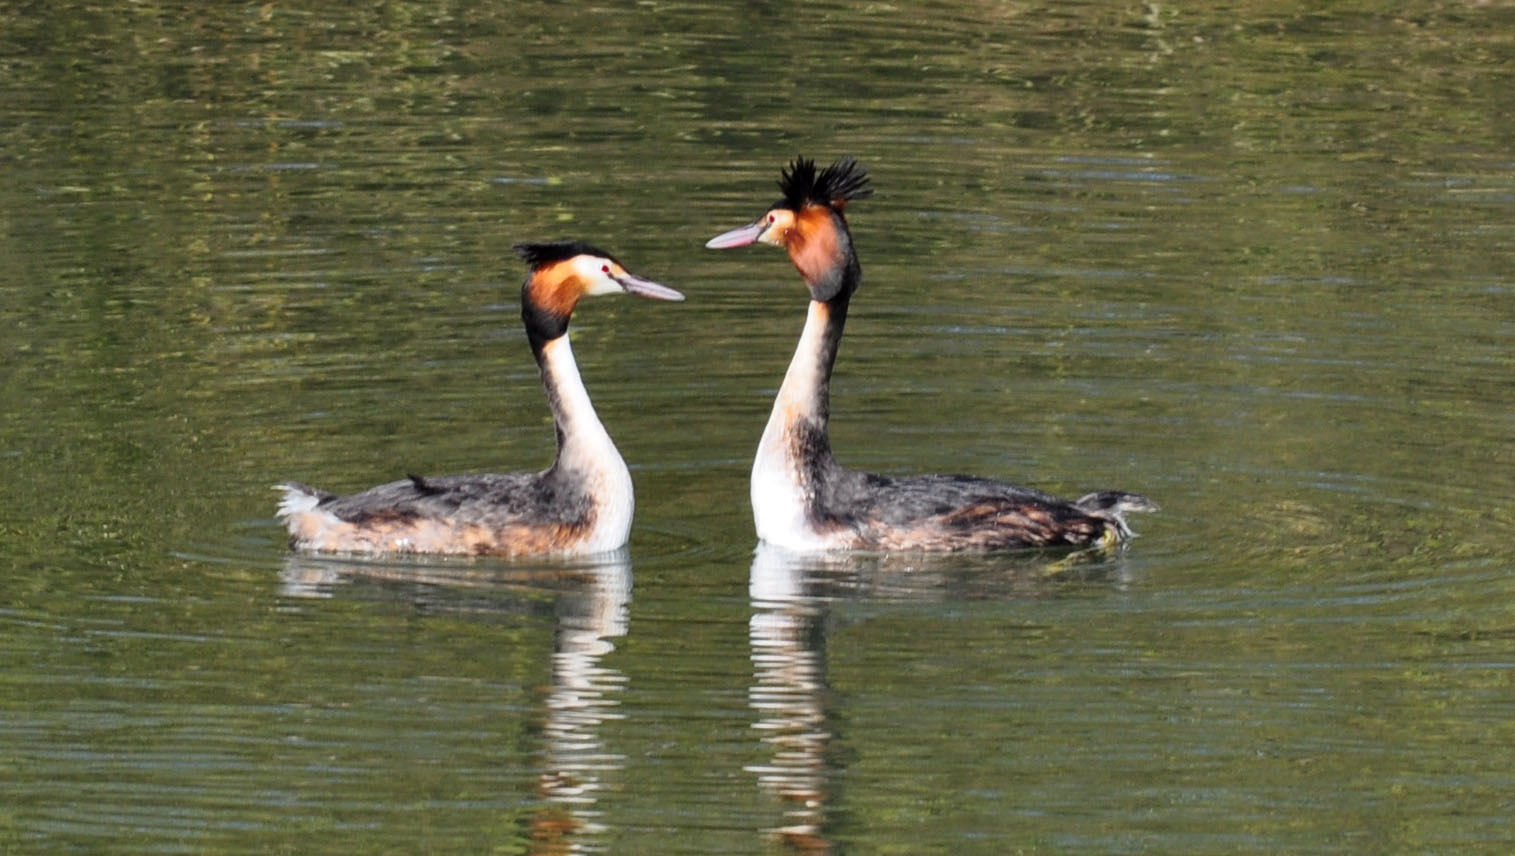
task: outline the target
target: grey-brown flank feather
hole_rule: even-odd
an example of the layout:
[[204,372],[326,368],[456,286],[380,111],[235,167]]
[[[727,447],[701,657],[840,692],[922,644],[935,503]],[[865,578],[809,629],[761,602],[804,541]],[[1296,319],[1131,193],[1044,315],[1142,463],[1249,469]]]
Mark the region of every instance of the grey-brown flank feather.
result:
[[450,475],[437,477],[411,476],[343,497],[295,483],[286,483],[322,497],[315,507],[357,526],[379,519],[396,522],[424,518],[453,520],[460,526],[478,525],[491,529],[556,524],[571,528],[587,528],[592,522],[592,503],[577,479],[565,477],[555,468],[539,473]]

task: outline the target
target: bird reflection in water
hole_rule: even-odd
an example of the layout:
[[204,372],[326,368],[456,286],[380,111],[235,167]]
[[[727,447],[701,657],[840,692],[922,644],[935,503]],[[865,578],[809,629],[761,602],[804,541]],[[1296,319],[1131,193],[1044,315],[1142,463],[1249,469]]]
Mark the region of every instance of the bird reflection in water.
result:
[[624,718],[615,709],[626,682],[624,675],[600,661],[615,649],[612,640],[627,634],[631,579],[629,563],[623,562],[599,568],[574,595],[557,599],[557,625],[551,671],[552,685],[547,699],[543,730],[544,762],[539,785],[546,804],[531,822],[532,853],[544,856],[603,850],[590,842],[607,831],[597,804],[605,776],[625,767],[625,756],[610,752],[599,732],[603,722]]
[[[331,597],[340,585],[362,580],[424,585],[433,593],[426,599],[428,608],[449,608],[464,611],[518,611],[516,599],[500,600],[499,593],[517,591],[535,600],[550,593],[555,621],[549,686],[542,710],[539,786],[540,805],[530,817],[527,833],[531,855],[549,856],[606,851],[603,839],[608,828],[598,804],[608,776],[625,767],[625,757],[611,751],[599,733],[603,723],[623,717],[616,709],[626,683],[625,675],[601,662],[627,632],[632,572],[625,549],[605,555],[603,562],[578,565],[486,569],[466,564],[352,562],[304,556],[291,556],[283,573],[283,594],[301,597]],[[480,591],[480,598],[458,598],[472,588]]]
[[784,802],[784,823],[772,831],[791,848],[805,852],[826,853],[834,849],[826,833],[828,801],[837,781],[827,754],[832,735],[826,709],[827,698],[824,623],[826,615],[822,600],[806,594],[804,580],[807,560],[803,556],[760,544],[751,567],[749,587],[753,611],[749,624],[749,640],[754,676],[748,701],[759,717],[754,726],[771,752],[771,762],[745,768],[756,775],[760,786]]
[[749,623],[749,642],[754,674],[748,702],[758,716],[754,724],[771,760],[744,768],[757,776],[759,786],[783,802],[783,822],[771,830],[791,851],[828,854],[838,850],[830,832],[831,820],[837,815],[844,751],[832,720],[837,701],[829,688],[827,670],[828,621],[833,603],[862,598],[919,601],[1050,598],[1082,585],[1123,586],[1129,582],[1120,549],[1086,550],[1059,556],[1036,551],[968,555],[847,553],[798,553],[760,542],[751,565],[749,591],[753,613]]

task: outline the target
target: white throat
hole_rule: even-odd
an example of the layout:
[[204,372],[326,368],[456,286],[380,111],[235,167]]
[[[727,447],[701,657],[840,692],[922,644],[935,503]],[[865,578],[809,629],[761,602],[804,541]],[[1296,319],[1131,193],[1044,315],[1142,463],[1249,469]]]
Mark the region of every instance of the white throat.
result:
[[820,385],[825,382],[826,368],[822,363],[830,309],[823,303],[811,300],[806,323],[759,444],[751,475],[751,498],[757,535],[763,542],[796,550],[818,550],[836,546],[836,536],[818,533],[806,514],[811,499],[801,478],[801,461],[796,458],[792,427],[825,411],[826,405]]
[[615,549],[625,544],[630,530],[634,509],[633,485],[628,468],[596,413],[580,375],[566,334],[543,344],[542,350],[543,381],[548,390],[561,440],[556,466],[565,476],[582,479],[584,489],[596,506],[595,525],[583,552],[597,552]]

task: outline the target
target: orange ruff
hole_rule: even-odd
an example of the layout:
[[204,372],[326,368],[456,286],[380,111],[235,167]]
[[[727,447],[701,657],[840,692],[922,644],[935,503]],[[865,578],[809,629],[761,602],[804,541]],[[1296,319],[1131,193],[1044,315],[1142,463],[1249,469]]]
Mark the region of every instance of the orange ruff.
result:
[[787,237],[786,248],[796,269],[807,282],[817,282],[825,278],[828,272],[837,267],[841,259],[834,215],[824,206],[810,205],[797,215],[795,226]]
[[541,266],[533,275],[529,289],[530,301],[539,308],[559,317],[567,317],[573,312],[584,291],[584,286],[569,259]]

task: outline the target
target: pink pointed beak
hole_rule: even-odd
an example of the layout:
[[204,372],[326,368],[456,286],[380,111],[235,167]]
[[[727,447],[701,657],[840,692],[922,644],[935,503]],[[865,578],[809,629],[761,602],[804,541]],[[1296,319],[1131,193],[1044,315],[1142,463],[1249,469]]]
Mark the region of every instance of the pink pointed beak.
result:
[[709,240],[705,244],[706,248],[717,249],[734,248],[752,244],[761,236],[767,225],[765,221],[761,219],[750,224],[721,234]]
[[647,298],[670,301],[681,301],[685,299],[683,294],[662,284],[627,273],[613,278],[627,293]]

